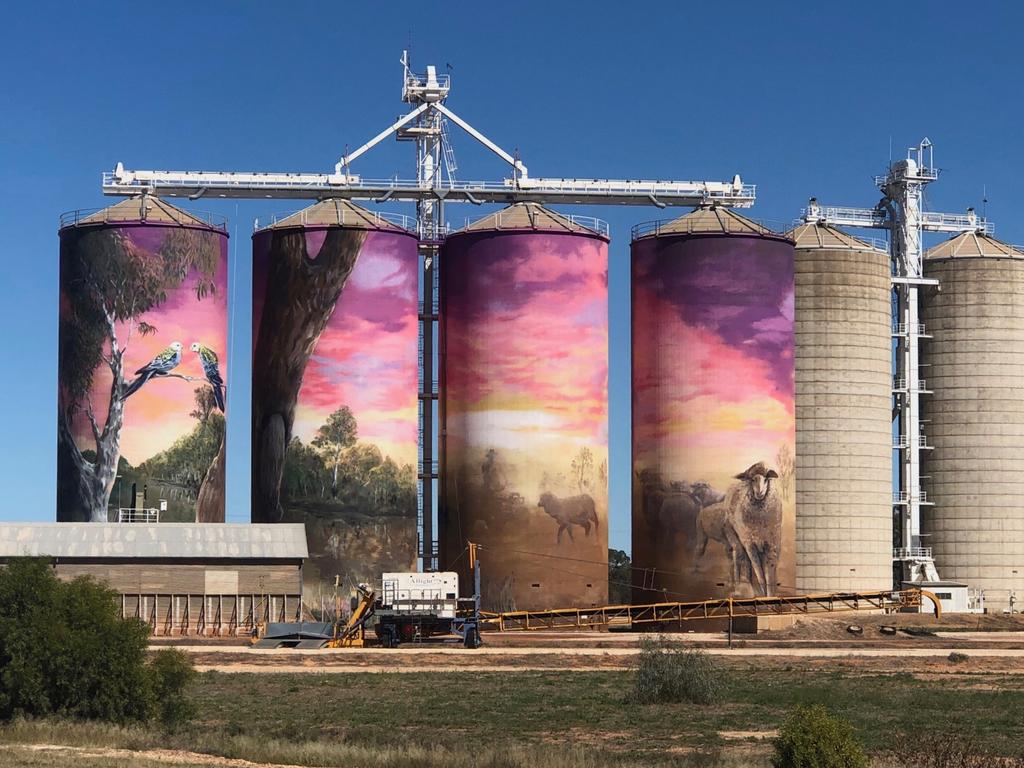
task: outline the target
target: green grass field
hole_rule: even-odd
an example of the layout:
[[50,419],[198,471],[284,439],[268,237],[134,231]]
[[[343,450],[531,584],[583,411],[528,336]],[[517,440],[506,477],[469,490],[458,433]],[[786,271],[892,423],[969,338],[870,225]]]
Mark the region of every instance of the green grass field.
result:
[[[710,706],[676,705],[639,706],[628,701],[631,674],[622,672],[355,674],[315,675],[205,673],[194,687],[198,716],[184,731],[171,735],[146,730],[54,723],[20,723],[0,729],[3,744],[50,743],[82,747],[173,748],[269,763],[427,768],[467,764],[481,768],[730,765],[766,765],[767,743],[722,736],[723,732],[761,732],[774,730],[793,705],[822,702],[852,722],[870,752],[881,756],[903,738],[921,741],[928,732],[972,734],[976,743],[997,754],[1024,759],[1024,676],[958,673],[921,681],[909,675],[861,674],[849,669],[832,672],[761,669],[747,662],[722,671],[725,688],[721,702]],[[15,751],[0,749],[0,765],[67,765],[68,755]],[[155,766],[143,755],[132,759],[112,756],[96,764]],[[89,753],[75,756],[75,764],[89,765]]]

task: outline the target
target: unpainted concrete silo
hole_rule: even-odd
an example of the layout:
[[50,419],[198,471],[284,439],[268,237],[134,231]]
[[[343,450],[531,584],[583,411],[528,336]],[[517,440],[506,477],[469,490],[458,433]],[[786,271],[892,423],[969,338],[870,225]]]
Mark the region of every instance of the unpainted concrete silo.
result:
[[60,218],[60,286],[57,520],[104,522],[122,520],[223,522],[225,518],[225,412],[227,396],[227,232],[224,221],[183,211],[151,195],[141,195],[95,212],[75,211]]
[[892,511],[892,332],[889,254],[828,225],[807,222],[788,234],[795,240],[796,336],[796,588],[803,593],[890,589],[892,585],[893,516]]
[[608,585],[607,408],[607,290],[608,238],[594,221],[567,217],[531,203],[521,203],[489,215],[447,238],[441,251],[441,469],[442,481],[439,517],[442,568],[456,569],[468,579],[467,541],[481,544],[483,606],[491,611],[605,605]]
[[927,381],[934,394],[924,400],[922,411],[934,449],[924,453],[923,470],[932,507],[926,509],[922,519],[923,545],[931,547],[940,577],[984,590],[986,606],[991,613],[1008,608],[1013,594],[1017,609],[1024,594],[1024,363],[1024,252],[983,234],[966,232],[931,249],[925,254],[924,276],[939,279],[938,290],[926,289],[921,317],[933,339],[925,350]]
[[632,509],[634,602],[692,600],[715,597],[784,594],[794,592],[794,251],[792,241],[728,209],[707,206],[675,220],[636,226],[632,246],[632,350],[633,500]]
[[383,571],[403,571],[415,568],[417,537],[418,243],[405,218],[375,213],[346,201],[330,199],[280,219],[253,234],[252,500],[252,522],[304,522],[311,556],[304,568],[305,600],[314,605],[333,596],[335,576],[340,577],[345,594],[360,582],[378,584]]

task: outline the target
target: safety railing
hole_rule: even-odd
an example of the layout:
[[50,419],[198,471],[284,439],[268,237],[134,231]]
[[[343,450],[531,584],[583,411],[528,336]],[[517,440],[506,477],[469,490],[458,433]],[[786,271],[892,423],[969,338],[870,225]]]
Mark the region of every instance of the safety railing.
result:
[[358,193],[351,196],[391,199],[449,196],[472,201],[479,196],[486,202],[508,201],[509,193],[527,198],[539,196],[591,198],[604,201],[643,199],[655,203],[662,199],[676,203],[683,199],[689,204],[717,202],[738,207],[747,207],[753,204],[756,194],[756,185],[709,184],[702,182],[622,181],[618,180],[514,178],[500,181],[472,181],[444,180],[437,185],[413,179],[364,179],[356,175],[341,173],[275,173],[180,171],[120,171],[103,173],[103,190],[109,194],[132,194],[136,192],[165,190],[165,194],[209,194],[233,197],[258,197],[260,190],[324,193],[329,195],[332,191]]
[[920,435],[916,440],[912,441],[906,436],[894,436],[892,446],[895,449],[905,449],[912,446],[923,449],[930,449],[933,447],[928,441],[926,435]]
[[894,323],[892,329],[892,335],[897,336],[904,336],[908,335],[908,330],[913,329],[916,336],[917,335],[925,335],[925,323],[909,323]]
[[932,391],[927,388],[926,379],[919,379],[915,381],[908,381],[908,379],[901,377],[894,377],[892,381],[892,390],[897,392],[912,391],[927,393]]
[[909,494],[905,491],[893,492],[893,504],[906,504],[911,501],[915,501],[922,504],[930,504],[928,497],[927,492],[922,490],[915,494]]
[[117,523],[159,523],[159,518],[160,510],[153,508],[147,509],[125,508],[118,508]]
[[902,547],[893,549],[893,559],[897,560],[901,560],[923,558],[932,558],[932,548],[928,547]]

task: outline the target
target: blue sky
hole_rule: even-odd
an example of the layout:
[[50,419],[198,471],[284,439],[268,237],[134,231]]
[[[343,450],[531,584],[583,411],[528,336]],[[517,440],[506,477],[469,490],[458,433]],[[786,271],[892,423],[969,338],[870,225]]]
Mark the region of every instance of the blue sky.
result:
[[[439,3],[431,13],[428,4],[295,2],[286,3],[23,3],[8,9],[0,36],[0,148],[4,302],[0,314],[7,341],[0,386],[6,433],[0,458],[0,520],[54,519],[58,215],[69,209],[101,207],[100,174],[121,160],[128,168],[328,171],[344,151],[358,146],[401,114],[399,55],[411,43],[414,66],[451,64],[453,88],[449,106],[507,149],[518,149],[532,175],[623,178],[730,179],[735,172],[759,186],[754,218],[788,223],[812,194],[827,203],[871,206],[879,198],[870,179],[910,145],[929,135],[944,175],[930,190],[929,208],[954,212],[981,205],[984,188],[999,238],[1024,243],[1018,170],[1024,166],[1024,149],[1017,139],[1024,117],[1019,39],[1024,6],[1012,3],[903,2],[872,8],[853,3],[635,3],[603,2]],[[610,222],[611,545],[629,548],[629,362],[628,243],[632,224],[672,214],[645,207],[576,210]],[[199,207],[230,215],[236,304],[229,371],[233,415],[243,417],[249,404],[249,237],[254,216],[301,206],[285,202],[205,201]],[[229,521],[247,520],[249,431],[244,417],[229,423]],[[366,177],[411,176],[411,145],[387,142],[352,168]],[[467,139],[455,138],[461,178],[498,179],[506,169]],[[468,206],[451,206],[448,219],[455,224],[482,211]]]

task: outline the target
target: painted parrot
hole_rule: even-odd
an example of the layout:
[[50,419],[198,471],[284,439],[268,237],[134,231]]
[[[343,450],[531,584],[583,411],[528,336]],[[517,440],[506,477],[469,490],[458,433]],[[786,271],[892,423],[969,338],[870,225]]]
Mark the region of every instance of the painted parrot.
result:
[[193,342],[190,347],[192,351],[197,353],[206,377],[212,387],[216,404],[221,411],[225,412],[225,387],[219,371],[219,360],[217,355],[213,350],[199,342]]
[[166,349],[161,352],[146,365],[136,371],[137,378],[124,390],[123,399],[126,399],[137,391],[153,377],[166,375],[181,362],[182,343],[174,341]]

